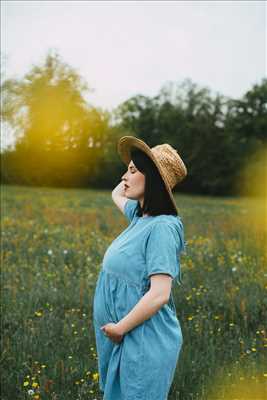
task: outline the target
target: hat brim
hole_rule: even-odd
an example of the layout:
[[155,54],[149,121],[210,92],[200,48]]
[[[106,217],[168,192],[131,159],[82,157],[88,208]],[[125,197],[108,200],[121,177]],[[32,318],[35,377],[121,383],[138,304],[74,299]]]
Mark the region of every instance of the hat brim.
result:
[[145,142],[140,139],[133,136],[124,136],[119,139],[117,147],[118,153],[123,161],[127,167],[131,160],[131,150],[133,147],[137,148],[146,153],[149,158],[153,161],[159,172],[164,183],[170,198],[177,213],[179,214],[172,191],[162,170],[160,165],[152,152],[150,148]]

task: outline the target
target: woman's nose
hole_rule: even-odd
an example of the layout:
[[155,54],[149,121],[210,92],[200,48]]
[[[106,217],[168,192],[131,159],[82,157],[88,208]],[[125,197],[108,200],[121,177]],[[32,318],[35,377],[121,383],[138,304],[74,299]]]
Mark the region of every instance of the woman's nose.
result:
[[126,172],[125,175],[124,173],[122,177],[121,180],[125,180],[126,176]]

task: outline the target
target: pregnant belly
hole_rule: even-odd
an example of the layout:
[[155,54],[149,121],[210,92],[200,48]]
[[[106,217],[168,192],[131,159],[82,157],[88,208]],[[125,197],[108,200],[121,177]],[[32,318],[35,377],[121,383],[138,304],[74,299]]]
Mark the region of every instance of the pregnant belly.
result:
[[112,319],[108,310],[108,306],[107,306],[105,297],[103,291],[102,291],[97,287],[94,295],[93,308],[93,318],[97,325],[102,326],[110,322],[114,322]]

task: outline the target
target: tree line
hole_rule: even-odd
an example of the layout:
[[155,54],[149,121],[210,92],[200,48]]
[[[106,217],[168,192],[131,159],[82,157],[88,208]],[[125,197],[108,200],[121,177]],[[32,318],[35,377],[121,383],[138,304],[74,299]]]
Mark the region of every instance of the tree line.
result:
[[181,83],[167,82],[153,98],[141,94],[130,98],[110,112],[87,103],[86,96],[91,90],[83,78],[56,53],[49,52],[42,64],[33,66],[21,79],[5,79],[1,84],[1,94],[2,100],[1,117],[2,127],[12,129],[16,138],[14,146],[3,150],[1,154],[1,183],[37,186],[80,187],[111,189],[118,183],[126,168],[117,154],[117,142],[122,135],[133,135],[143,140],[151,147],[163,143],[169,143],[179,152],[187,167],[189,176],[175,189],[183,192],[216,195],[235,195],[239,190],[238,184],[243,170],[255,154],[266,145],[267,129],[267,79],[263,78],[259,83],[255,84],[239,99],[233,99],[199,86],[188,78]]

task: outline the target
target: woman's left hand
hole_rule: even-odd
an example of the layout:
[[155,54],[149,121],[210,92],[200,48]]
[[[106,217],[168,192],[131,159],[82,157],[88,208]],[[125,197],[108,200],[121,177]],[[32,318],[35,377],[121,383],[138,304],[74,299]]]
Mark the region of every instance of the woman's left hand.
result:
[[119,328],[116,323],[108,323],[100,328],[106,336],[107,336],[113,341],[116,343],[120,343],[122,340],[124,336],[124,335]]

